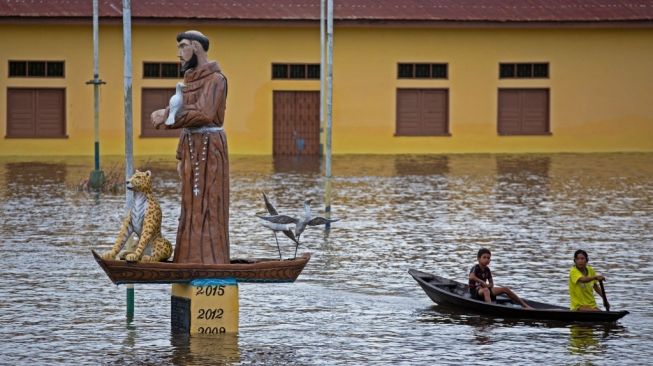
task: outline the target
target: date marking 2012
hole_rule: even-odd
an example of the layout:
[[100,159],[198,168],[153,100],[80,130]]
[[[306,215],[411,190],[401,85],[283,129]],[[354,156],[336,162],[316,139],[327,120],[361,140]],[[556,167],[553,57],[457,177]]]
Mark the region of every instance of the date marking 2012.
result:
[[198,319],[205,319],[209,320],[214,319],[221,319],[224,313],[224,310],[220,308],[217,308],[213,309],[199,309],[199,314],[197,318]]

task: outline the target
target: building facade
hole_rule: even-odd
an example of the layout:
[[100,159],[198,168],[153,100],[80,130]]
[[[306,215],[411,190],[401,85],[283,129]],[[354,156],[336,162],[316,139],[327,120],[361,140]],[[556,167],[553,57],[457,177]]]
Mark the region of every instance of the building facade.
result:
[[[564,2],[541,1],[541,6],[506,15],[500,11],[520,2],[497,0],[497,12],[455,7],[453,1],[432,1],[433,8],[419,9],[419,1],[380,1],[378,7],[354,6],[356,1],[336,7],[333,74],[333,154],[376,154],[653,151],[653,1],[608,2],[618,5],[598,14],[594,8],[564,8]],[[134,154],[172,154],[176,148],[178,131],[155,131],[149,125],[149,112],[165,106],[179,78],[175,34],[188,29],[198,29],[211,39],[209,58],[218,61],[230,82],[225,126],[231,153],[269,155],[319,154],[321,139],[319,109],[320,67],[319,1],[282,1],[272,8],[263,1],[253,1],[248,5],[230,9],[227,2],[198,1],[206,7],[189,11],[141,8],[133,3],[132,36]],[[10,1],[0,6],[0,97],[0,155],[92,155],[94,139],[93,116],[93,87],[85,83],[93,78],[93,48],[90,1],[49,2],[48,8],[26,1],[21,7]],[[123,42],[120,1],[102,1],[99,40],[101,90],[100,107],[100,143],[102,155],[118,155],[124,152]]]

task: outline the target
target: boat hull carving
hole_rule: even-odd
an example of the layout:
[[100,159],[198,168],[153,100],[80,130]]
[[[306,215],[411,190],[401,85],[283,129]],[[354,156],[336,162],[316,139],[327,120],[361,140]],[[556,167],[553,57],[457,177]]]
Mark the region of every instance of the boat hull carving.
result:
[[94,258],[114,284],[157,283],[182,283],[189,282],[195,279],[210,278],[234,278],[240,282],[264,282],[281,283],[294,282],[310,259],[311,253],[306,253],[294,259],[279,260],[275,259],[233,259],[230,264],[207,264],[160,262],[147,263],[143,262],[130,262],[122,260],[103,260],[97,252],[92,251]]

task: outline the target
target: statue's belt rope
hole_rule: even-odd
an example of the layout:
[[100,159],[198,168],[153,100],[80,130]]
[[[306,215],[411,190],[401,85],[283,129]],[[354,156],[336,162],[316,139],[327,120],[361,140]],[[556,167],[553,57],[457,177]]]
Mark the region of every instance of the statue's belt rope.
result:
[[223,127],[211,126],[204,126],[200,127],[184,128],[184,133],[190,134],[205,133],[209,133],[223,131],[224,129]]
[[195,157],[195,151],[192,137],[188,139],[189,147],[191,168],[193,169],[193,193],[196,197],[200,191],[199,183],[200,171],[200,161],[206,161],[208,142],[208,135],[214,132],[223,131],[223,127],[211,126],[201,126],[203,127],[188,128],[184,128],[184,133],[189,134],[203,134],[202,145],[202,151],[200,156]]

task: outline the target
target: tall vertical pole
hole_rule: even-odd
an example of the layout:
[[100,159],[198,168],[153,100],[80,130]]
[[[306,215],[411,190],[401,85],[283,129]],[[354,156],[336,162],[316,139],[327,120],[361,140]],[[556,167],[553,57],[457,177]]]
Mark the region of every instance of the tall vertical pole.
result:
[[[123,0],[123,37],[124,59],[124,104],[125,126],[125,176],[127,180],[133,173],[133,151],[132,106],[132,78],[131,25],[131,0]],[[132,321],[134,313],[134,289],[133,285],[127,285],[127,320]],[[126,190],[126,205],[128,210],[131,209],[133,202],[133,195],[130,190]]]
[[93,67],[94,95],[94,125],[95,157],[95,170],[100,170],[99,159],[99,86],[97,83],[99,76],[99,45],[98,47],[99,39],[98,0],[93,0],[93,45],[94,63]]
[[[125,127],[125,177],[128,178],[133,174],[133,133],[132,110],[132,60],[131,37],[131,0],[123,0],[123,37],[124,59],[124,105]],[[133,195],[128,189],[126,192],[126,204],[129,209],[132,205]]]
[[100,170],[99,155],[99,86],[105,82],[99,79],[99,41],[98,0],[93,0],[93,79],[85,83],[94,85],[94,169],[91,173],[89,181],[90,188],[99,189],[105,182],[105,177],[103,171]]
[[[327,37],[326,60],[327,65],[326,82],[326,139],[325,143],[326,147],[326,153],[325,174],[326,178],[325,201],[325,215],[329,219],[331,211],[331,175],[332,133],[332,90],[333,68],[333,0],[327,0]],[[325,224],[326,230],[330,230],[330,223]]]
[[325,128],[324,113],[325,83],[325,45],[325,4],[326,0],[320,0],[320,118],[320,155],[324,154],[324,146],[322,142],[324,141],[324,132]]

